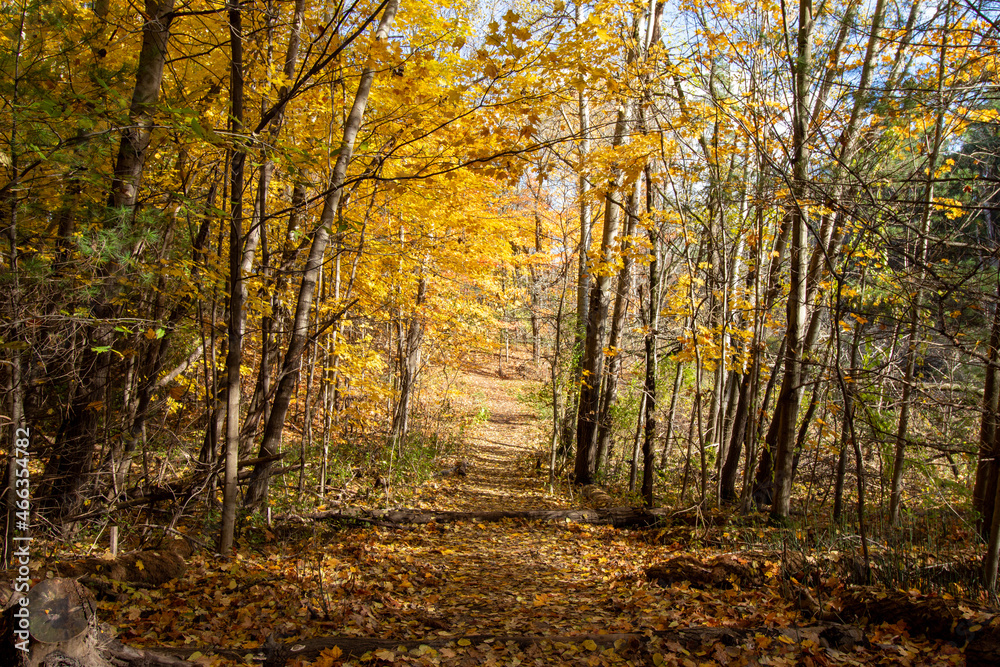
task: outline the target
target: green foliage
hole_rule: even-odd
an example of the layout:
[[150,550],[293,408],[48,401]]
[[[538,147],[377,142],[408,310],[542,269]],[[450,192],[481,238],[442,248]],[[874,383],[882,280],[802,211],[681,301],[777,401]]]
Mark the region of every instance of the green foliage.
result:
[[162,212],[142,209],[134,212],[136,220],[132,220],[133,210],[125,208],[120,209],[108,208],[109,226],[95,226],[80,233],[77,243],[80,254],[99,265],[110,263],[121,266],[126,266],[138,261],[134,254],[137,248],[156,243],[159,239],[159,233],[156,228],[163,220]]
[[551,383],[539,383],[533,390],[527,391],[519,391],[517,395],[517,400],[532,409],[537,419],[543,420],[547,419],[551,419],[553,400]]

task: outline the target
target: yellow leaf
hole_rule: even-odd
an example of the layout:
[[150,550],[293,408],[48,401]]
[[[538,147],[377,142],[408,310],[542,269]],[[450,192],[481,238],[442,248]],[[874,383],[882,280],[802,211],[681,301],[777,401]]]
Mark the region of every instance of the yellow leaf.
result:
[[137,559],[136,563],[136,567],[139,571],[143,571],[144,569],[144,565],[142,561]]
[[593,651],[597,649],[597,644],[592,640],[588,639],[582,643],[582,646],[589,651]]
[[467,646],[471,645],[471,641],[468,639],[463,639],[465,638],[457,640],[457,644],[460,646]]
[[[334,647],[331,649],[325,649],[312,664],[313,667],[333,667],[339,663],[340,651],[339,647]],[[335,651],[337,655],[333,655]]]

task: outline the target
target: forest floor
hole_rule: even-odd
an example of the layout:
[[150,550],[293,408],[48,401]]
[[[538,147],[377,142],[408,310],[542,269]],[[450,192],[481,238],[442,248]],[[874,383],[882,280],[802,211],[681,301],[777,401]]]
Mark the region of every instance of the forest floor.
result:
[[[760,585],[695,588],[685,582],[663,587],[646,579],[645,568],[683,554],[704,560],[735,549],[722,533],[700,528],[627,530],[576,522],[470,521],[393,527],[382,525],[331,525],[321,521],[246,527],[236,559],[222,559],[203,550],[192,556],[186,575],[155,589],[125,588],[118,597],[99,603],[99,614],[127,645],[171,651],[201,665],[261,663],[268,644],[283,644],[290,664],[331,666],[343,664],[496,665],[542,664],[593,665],[776,665],[965,664],[962,648],[909,634],[902,623],[867,626],[864,640],[848,648],[823,648],[816,635],[794,630],[817,625],[790,602],[781,579],[781,555],[763,559]],[[535,470],[535,453],[544,448],[546,424],[524,397],[538,387],[537,381],[472,367],[452,387],[461,411],[482,416],[466,434],[467,474],[434,477],[411,494],[415,504],[434,509],[473,510],[581,507],[582,497],[547,493],[547,470]],[[831,592],[841,585],[832,574],[819,587]],[[724,638],[711,632],[721,628],[731,632]]]

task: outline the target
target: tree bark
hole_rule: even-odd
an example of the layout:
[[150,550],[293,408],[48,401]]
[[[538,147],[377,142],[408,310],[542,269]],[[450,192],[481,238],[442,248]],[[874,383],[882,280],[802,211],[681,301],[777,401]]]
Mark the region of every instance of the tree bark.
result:
[[611,325],[606,347],[611,355],[603,381],[598,424],[596,459],[593,473],[599,474],[607,458],[613,428],[612,417],[612,410],[617,401],[617,387],[622,361],[620,346],[622,331],[628,308],[632,263],[632,237],[634,233],[637,205],[638,182],[630,193],[626,209],[627,221],[622,239],[621,254],[623,258],[622,267],[618,273],[614,305],[612,312]]
[[420,311],[425,300],[427,287],[426,278],[422,275],[418,283],[414,309],[407,324],[406,333],[400,342],[400,393],[394,413],[393,421],[389,437],[390,445],[401,450],[409,429],[409,421],[416,384],[421,362],[421,347],[424,330],[423,316]]
[[[116,311],[110,302],[112,286],[106,277],[100,295],[90,310],[95,323],[85,328],[82,354],[77,364],[81,380],[71,400],[70,408],[56,436],[56,446],[45,467],[44,484],[39,487],[39,495],[46,498],[40,505],[56,518],[70,513],[76,506],[80,489],[92,471],[102,414],[106,406],[108,384],[114,360],[111,348],[115,337],[109,321]],[[105,223],[108,228],[124,228],[133,221],[138,191],[153,124],[152,115],[161,87],[174,0],[146,0],[142,42],[129,114],[129,125],[123,129],[108,198],[109,216]]]
[[[219,541],[219,551],[226,556],[233,549],[236,519],[240,421],[241,376],[244,287],[243,282],[243,206],[242,201],[245,157],[245,149],[239,148],[232,153],[230,172],[230,204],[229,277],[230,299],[228,329],[228,351],[226,360],[227,382],[227,403],[222,517]],[[231,105],[230,126],[235,136],[243,132],[243,53],[242,12],[238,0],[230,0],[228,7],[230,35],[231,61],[230,99]]]
[[[603,349],[609,305],[608,300],[612,278],[604,269],[594,278],[589,299],[589,306],[579,402],[577,434],[577,450],[574,471],[576,484],[583,485],[592,483],[595,474],[597,429],[599,417],[601,380],[604,368],[604,353]],[[619,230],[619,201],[614,200],[621,186],[621,169],[615,168],[607,185],[608,192],[605,198],[605,213],[601,247],[597,256],[598,265],[607,266],[617,248]],[[613,144],[617,148],[624,144],[628,119],[627,103],[623,102],[618,108]]]
[[[308,320],[316,285],[332,228],[337,219],[349,162],[353,154],[355,140],[359,131],[376,71],[372,63],[368,63],[363,70],[351,109],[344,127],[341,147],[328,188],[318,226],[312,234],[311,246],[300,286],[296,310],[292,325],[292,335],[285,353],[270,415],[265,426],[260,452],[261,457],[272,455],[278,451],[288,409],[298,379],[302,356],[308,339]],[[247,493],[246,504],[251,507],[261,504],[267,497],[270,462],[255,466]],[[383,42],[388,38],[388,33],[399,6],[399,0],[387,0],[376,31],[376,40]]]
[[806,204],[809,153],[807,144],[809,75],[812,63],[813,6],[811,0],[801,0],[799,6],[796,56],[793,64],[794,102],[791,193],[786,212],[791,232],[789,293],[786,312],[786,343],[784,375],[775,408],[778,420],[774,457],[775,467],[774,496],[770,515],[777,520],[787,519],[790,509],[792,471],[795,431],[803,372],[803,328],[806,316],[806,257],[808,246],[808,221],[805,208]]
[[[574,344],[571,356],[571,378],[562,436],[562,447],[567,455],[576,436],[577,418],[579,407],[579,393],[582,387],[582,357],[586,342],[591,282],[589,258],[592,230],[592,219],[591,204],[589,196],[590,182],[584,171],[590,154],[590,113],[589,100],[585,88],[581,88],[578,93],[577,107],[580,139],[577,169],[578,179],[579,218],[580,236],[578,250],[576,305],[576,320],[574,330]],[[577,28],[583,21],[583,6],[577,3],[575,21]]]
[[990,501],[995,495],[999,468],[997,457],[996,443],[998,404],[998,373],[1000,361],[1000,282],[997,283],[997,298],[994,303],[994,311],[985,372],[983,404],[979,449],[973,495],[973,509],[978,515],[977,527],[981,536],[988,540],[992,523],[993,505]]
[[[643,468],[641,494],[644,506],[648,508],[653,507],[654,456],[656,431],[657,383],[658,360],[656,347],[659,323],[660,300],[659,281],[659,262],[660,250],[658,236],[655,229],[651,228],[648,233],[649,240],[652,247],[652,260],[649,266],[649,290],[648,313],[644,339],[645,365],[644,391],[645,395],[645,426],[642,450]],[[647,169],[647,201],[650,197],[649,190],[652,185],[648,167]]]
[[173,16],[174,0],[145,0],[143,16],[143,36],[136,74],[136,80],[129,112],[129,124],[123,131],[115,164],[109,203],[111,207],[123,210],[115,214],[119,220],[130,221],[137,201],[139,184],[148,150],[153,126],[152,114],[159,97],[167,55],[167,47],[170,35],[169,30]]
[[743,443],[747,433],[748,414],[750,410],[751,384],[757,381],[759,374],[758,361],[759,353],[755,352],[753,364],[750,371],[742,376],[739,387],[737,403],[733,418],[733,425],[728,449],[721,473],[720,488],[720,498],[725,503],[732,503],[737,499],[736,488],[736,479],[739,468],[739,463],[743,448]]
[[[843,396],[843,407],[844,415],[841,429],[840,446],[835,483],[833,517],[834,522],[840,523],[843,513],[843,496],[845,484],[848,450],[851,434],[851,426],[853,422],[854,409],[854,391],[846,391]],[[856,382],[857,360],[863,326],[860,322],[856,322],[852,339],[849,365],[847,376],[844,380],[845,384],[849,381],[853,386]],[[840,353],[839,346],[835,353],[838,360]]]

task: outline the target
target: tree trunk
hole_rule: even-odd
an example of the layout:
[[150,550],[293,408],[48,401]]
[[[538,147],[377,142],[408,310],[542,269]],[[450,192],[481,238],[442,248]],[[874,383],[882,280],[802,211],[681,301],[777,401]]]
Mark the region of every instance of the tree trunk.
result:
[[[585,173],[585,166],[589,160],[590,148],[590,117],[589,100],[584,87],[578,91],[579,153],[577,165],[580,233],[578,252],[576,309],[576,321],[574,331],[574,344],[571,356],[571,380],[562,432],[562,447],[567,455],[576,436],[577,419],[579,408],[579,394],[582,387],[582,356],[586,344],[591,278],[589,270],[589,258],[592,230],[592,216],[590,199],[587,195],[590,189],[590,182]],[[583,21],[583,6],[577,3],[575,21],[577,28]]]
[[742,376],[739,387],[737,403],[733,417],[733,424],[730,441],[725,461],[722,468],[720,483],[720,498],[725,503],[732,503],[737,499],[736,488],[736,479],[739,468],[739,463],[743,448],[743,443],[747,433],[747,425],[750,408],[751,383],[755,382],[759,374],[758,363],[759,353],[755,353],[753,363],[750,372]]
[[[847,391],[843,397],[843,408],[844,416],[841,428],[840,446],[835,483],[833,517],[834,522],[838,523],[842,520],[843,506],[843,495],[845,483],[847,460],[847,450],[850,440],[854,409],[854,391]],[[852,384],[856,384],[857,360],[863,326],[860,322],[855,322],[850,354],[850,363],[847,376]],[[835,353],[838,360],[840,353],[839,346]]]
[[671,395],[670,405],[668,409],[666,429],[664,437],[664,443],[660,459],[660,464],[661,468],[666,466],[668,456],[673,435],[676,413],[677,399],[681,385],[682,377],[683,364],[679,362],[675,362],[676,366]]
[[[778,417],[772,419],[764,437],[751,494],[753,501],[758,508],[772,503],[774,495],[773,485],[774,481],[774,461],[773,454],[777,437]],[[772,372],[765,389],[760,411],[761,415],[765,412],[780,373],[780,368],[786,358],[785,351],[787,344],[787,340],[783,339],[776,356],[776,365]],[[764,420],[758,419],[756,438],[760,440],[760,434],[763,430]]]
[[791,231],[789,292],[786,313],[787,322],[785,336],[786,346],[784,375],[775,408],[778,420],[774,457],[775,477],[771,516],[779,521],[787,518],[790,509],[793,455],[796,424],[803,373],[803,328],[806,317],[806,264],[809,239],[806,203],[809,153],[807,145],[809,76],[812,62],[813,5],[811,0],[800,0],[796,52],[793,68],[793,79],[795,87],[792,148],[793,169],[790,199],[786,213]]
[[994,313],[985,372],[983,404],[979,450],[973,494],[973,508],[978,516],[978,529],[983,539],[988,539],[992,524],[993,504],[990,500],[996,495],[996,484],[1000,468],[997,461],[996,441],[998,404],[998,365],[1000,358],[1000,283],[997,285],[997,298],[994,304]]
[[618,273],[617,287],[607,347],[611,355],[603,381],[603,389],[599,413],[596,459],[594,473],[599,474],[607,457],[613,428],[612,417],[612,410],[617,401],[617,386],[622,361],[620,347],[622,331],[628,308],[632,263],[632,236],[634,232],[637,206],[637,198],[639,185],[637,182],[630,195],[626,209],[628,219],[622,239],[621,254],[623,258],[622,267]]
[[[649,295],[646,328],[644,339],[645,365],[644,391],[645,397],[645,429],[642,449],[643,467],[641,494],[645,508],[653,508],[654,457],[656,432],[657,386],[658,359],[657,354],[657,339],[659,323],[660,301],[659,281],[660,277],[660,246],[657,230],[652,227],[647,232],[652,251],[652,259],[649,266]],[[647,211],[652,208],[652,184],[651,171],[647,164],[645,171]]]
[[[71,400],[70,408],[56,436],[56,445],[45,467],[44,482],[38,490],[45,499],[40,505],[58,517],[70,513],[79,501],[79,492],[92,470],[102,413],[108,407],[106,401],[111,368],[114,362],[112,348],[114,335],[110,321],[115,311],[111,303],[112,284],[105,282],[92,307],[92,315],[97,322],[85,329],[82,356],[77,364],[81,379]],[[127,127],[123,129],[108,198],[111,211],[105,225],[110,228],[131,224],[137,200],[137,194],[153,125],[152,114],[161,87],[174,0],[147,0],[145,4],[143,34]]]
[[136,79],[129,114],[129,124],[123,130],[115,165],[109,201],[111,207],[121,210],[115,214],[119,220],[130,222],[137,201],[139,184],[148,150],[153,126],[152,114],[159,96],[167,54],[167,46],[170,35],[169,30],[173,17],[174,0],[145,0],[145,9],[141,14],[144,20],[142,44],[137,66]]
[[424,329],[423,317],[420,311],[426,297],[426,278],[421,276],[417,289],[414,312],[410,317],[400,350],[400,391],[389,436],[390,446],[402,449],[409,427],[409,421],[414,393],[421,362],[421,346]]
[[[531,305],[530,314],[532,333],[532,360],[536,366],[540,362],[541,346],[541,279],[533,261],[528,262],[530,282],[530,291]],[[534,252],[536,257],[540,257],[542,252],[542,218],[536,207],[534,218],[535,223],[534,244]],[[539,190],[542,184],[539,183]]]
[[[279,322],[284,311],[280,304],[280,294],[288,267],[287,258],[283,260],[279,278],[275,279],[272,274],[267,232],[268,212],[267,208],[269,188],[276,165],[271,155],[267,154],[259,170],[252,225],[243,254],[243,272],[251,271],[256,247],[259,243],[261,250],[261,273],[265,283],[262,296],[270,301],[270,306],[261,317],[261,340],[260,361],[255,389],[246,416],[241,438],[245,450],[247,441],[253,438],[261,421],[266,422],[270,397],[271,368],[276,352],[275,333],[282,328]],[[293,80],[297,68],[301,31],[305,14],[305,0],[296,0],[283,65],[283,74],[289,80]],[[303,204],[304,194],[302,183],[297,183],[293,191],[292,207],[285,239],[286,246],[292,241],[291,237],[298,222],[298,208]],[[269,122],[267,146],[276,145],[284,123],[284,106],[279,104],[278,111]],[[267,22],[270,55],[270,42],[273,38],[273,25],[276,15]],[[277,93],[278,100],[284,99],[289,91],[287,85],[282,85]],[[244,286],[244,300],[247,295]]]
[[[240,424],[243,302],[245,290],[242,277],[243,259],[242,200],[245,157],[245,149],[234,150],[231,161],[230,184],[230,208],[229,275],[230,299],[228,329],[226,430],[222,517],[218,551],[228,556],[233,549],[236,518]],[[228,9],[231,55],[230,123],[233,134],[238,136],[243,130],[243,58],[242,11],[237,0],[230,0]]]
[[[591,484],[594,478],[596,458],[596,440],[599,415],[600,390],[604,367],[604,356],[603,347],[609,306],[608,299],[612,277],[603,269],[594,279],[590,295],[579,402],[577,434],[577,450],[574,470],[576,483],[580,485]],[[603,236],[597,260],[600,266],[606,266],[616,250],[619,232],[619,202],[614,199],[621,187],[621,170],[616,168],[608,184],[608,193],[606,197]],[[618,108],[613,144],[616,148],[622,146],[625,140],[628,117],[625,101]]]
[[[284,358],[271,412],[265,426],[260,452],[261,457],[273,455],[278,450],[290,401],[298,380],[301,358],[308,340],[308,321],[318,276],[323,266],[323,261],[331,230],[337,218],[348,167],[376,72],[370,63],[363,70],[351,110],[344,126],[341,147],[329,186],[318,226],[313,233],[310,250],[300,286],[297,305],[292,325],[292,334]],[[246,502],[247,506],[257,506],[266,499],[270,466],[269,461],[255,466],[247,493]],[[383,42],[388,38],[389,27],[393,21],[399,5],[399,0],[388,0],[376,30],[376,40]]]
[[983,576],[986,589],[991,593],[995,594],[998,574],[998,563],[1000,563],[1000,484],[995,484],[995,491],[993,501],[993,507],[990,524],[989,537],[983,560]]
[[918,282],[915,288],[910,314],[907,353],[892,472],[889,514],[892,524],[899,524],[902,494],[902,479],[905,461],[905,450],[911,404],[912,386],[919,347],[918,328],[923,299],[923,283],[927,274],[928,240],[931,209],[934,200],[935,182],[938,159],[943,139],[945,108],[944,91],[948,51],[949,4],[945,8],[945,26],[941,33],[941,41],[937,66],[937,84],[936,89],[938,106],[932,140],[927,160],[926,177],[917,242]]
[[564,281],[561,289],[555,324],[555,336],[552,360],[550,366],[550,384],[553,397],[552,416],[552,432],[550,442],[548,482],[549,493],[553,492],[556,472],[560,431],[559,427],[561,410],[560,387],[559,377],[560,353],[562,342],[562,331],[564,307],[565,305],[567,272],[564,276]]

